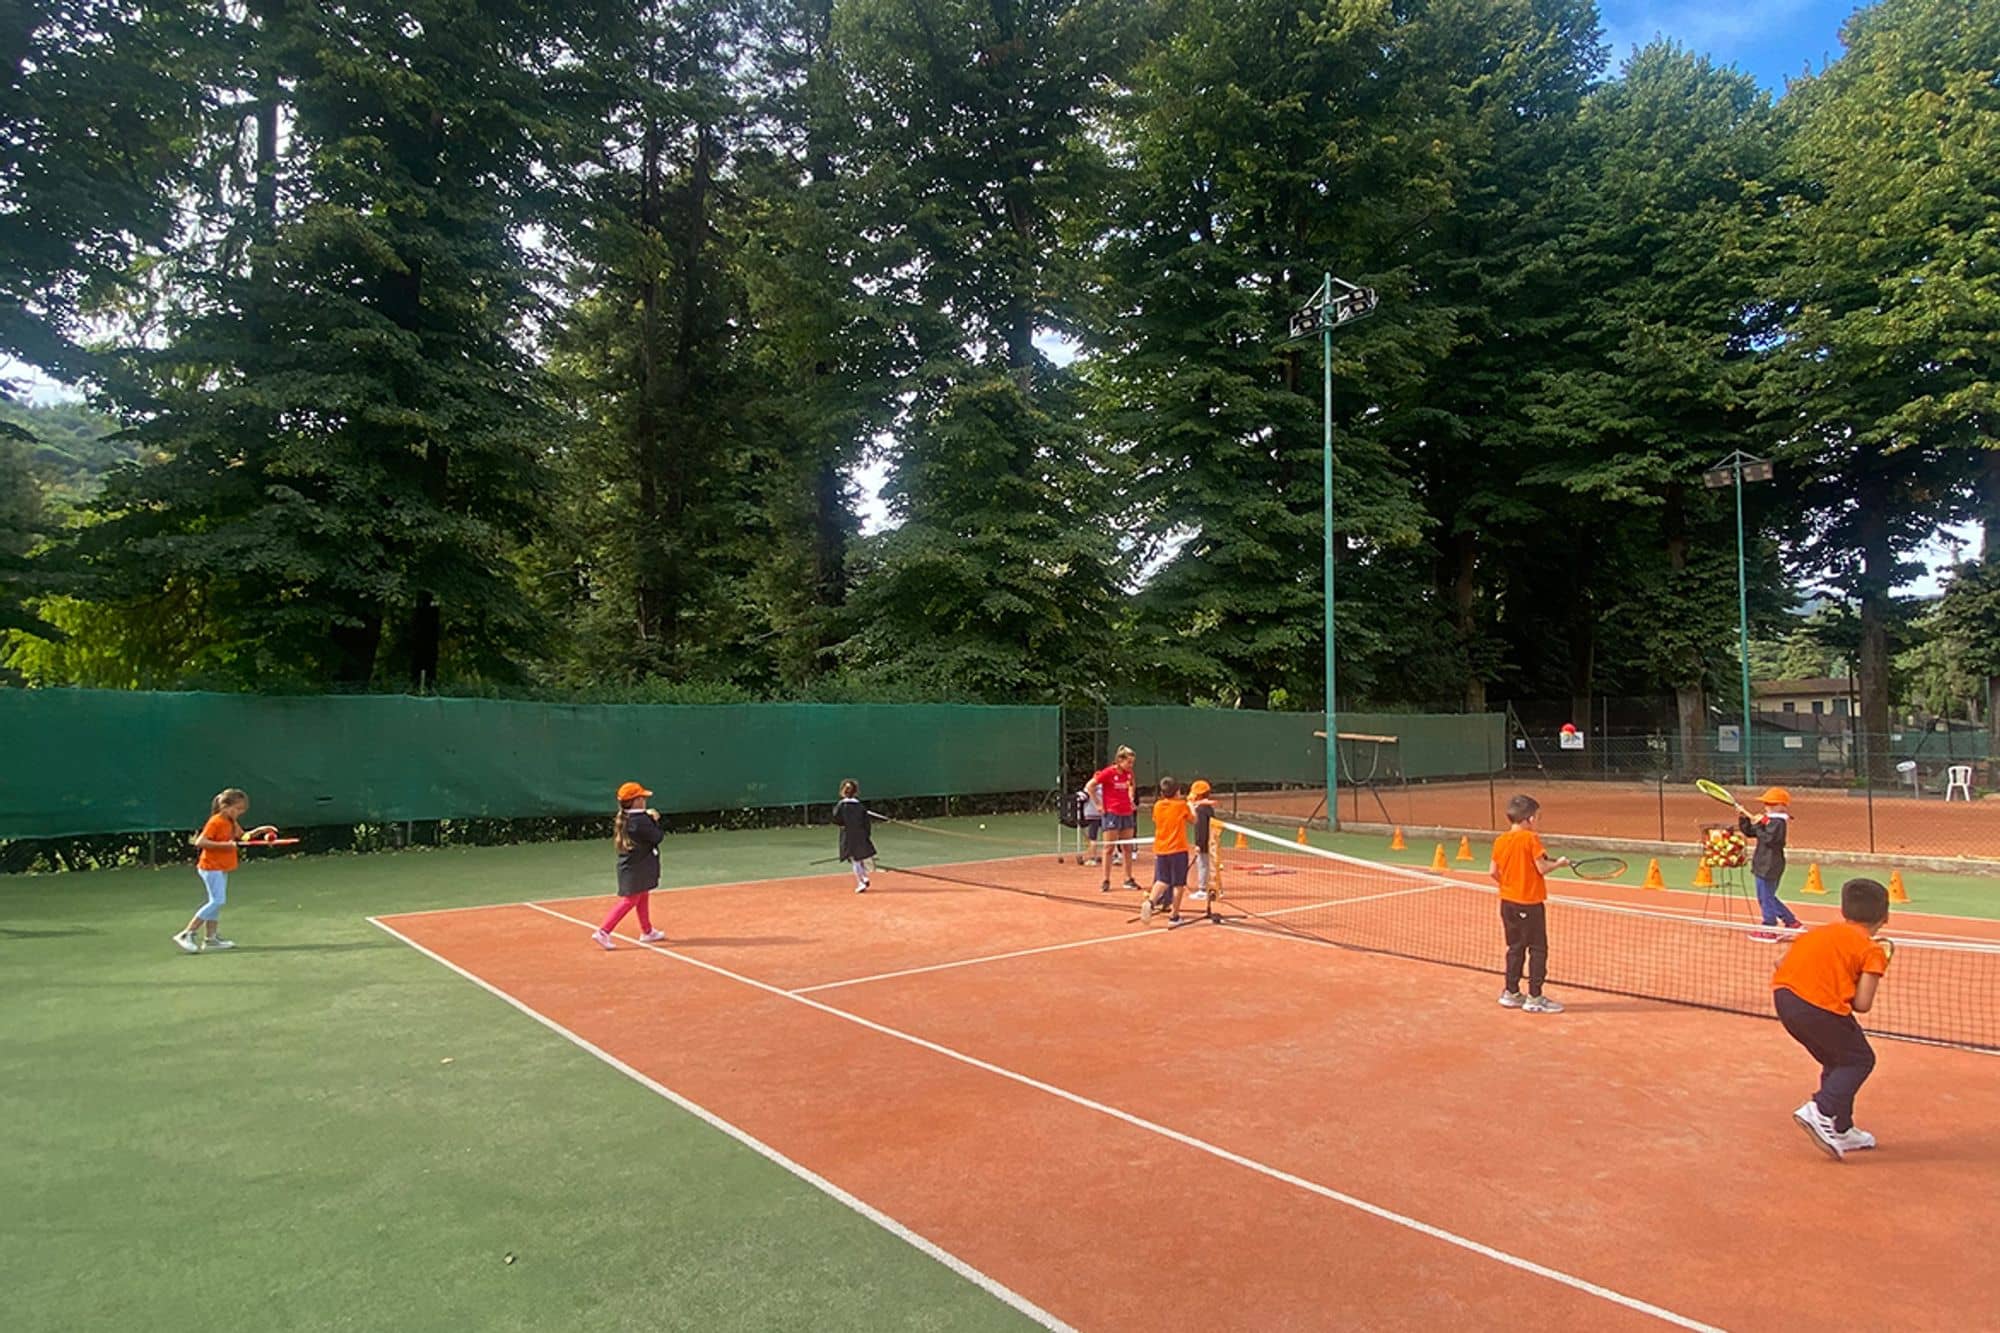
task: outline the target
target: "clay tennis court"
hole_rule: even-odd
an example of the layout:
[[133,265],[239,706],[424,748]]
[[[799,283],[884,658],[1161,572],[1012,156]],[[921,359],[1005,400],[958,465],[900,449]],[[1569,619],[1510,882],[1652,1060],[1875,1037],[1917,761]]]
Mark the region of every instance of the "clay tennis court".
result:
[[[680,890],[655,899],[667,945],[600,951],[587,938],[607,899],[573,899],[386,917],[376,923],[658,1092],[709,1117],[1050,1326],[1088,1329],[1235,1328],[1965,1328],[1989,1317],[2000,1295],[1986,1249],[2000,1218],[2000,1058],[1886,1040],[1860,1116],[1883,1146],[1835,1165],[1814,1152],[1788,1118],[1817,1072],[1774,1022],[1560,988],[1562,937],[1555,937],[1551,986],[1571,1007],[1552,1017],[1501,1010],[1485,974],[1331,947],[1284,934],[1201,923],[1170,931],[1130,924],[1133,896],[1095,894],[1096,873],[1037,858],[979,864],[982,877],[1073,894],[1065,902],[884,871],[861,897],[846,874]],[[2000,937],[1993,923],[1930,917],[1923,929],[1981,939]]]
[[[1379,785],[1380,806],[1366,788],[1345,788],[1339,796],[1342,821],[1479,831],[1504,831],[1506,798],[1522,792],[1541,801],[1543,835],[1697,843],[1701,825],[1727,822],[1734,817],[1728,808],[1681,784],[1551,781],[1516,773],[1500,776],[1491,787],[1484,781]],[[1941,857],[1991,858],[2000,864],[2000,801],[1952,802],[1875,794],[1872,801],[1846,791],[1793,787],[1791,847],[1800,852],[1870,852]],[[1324,817],[1320,790],[1292,790],[1239,793],[1233,800],[1241,813],[1293,819]]]

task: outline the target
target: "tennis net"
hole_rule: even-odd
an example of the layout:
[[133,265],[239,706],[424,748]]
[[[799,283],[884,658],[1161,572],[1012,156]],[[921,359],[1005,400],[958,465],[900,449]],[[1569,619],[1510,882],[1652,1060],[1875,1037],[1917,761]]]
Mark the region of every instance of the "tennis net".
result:
[[[1284,840],[1257,829],[1223,823],[1229,838],[1219,839],[1222,892],[1210,915],[1227,924],[1295,933],[1338,946],[1495,974],[1504,972],[1504,948],[1496,888],[1445,874],[1372,862]],[[1772,1018],[1771,975],[1787,943],[1751,924],[1702,918],[1554,894],[1548,902],[1549,986],[1623,995]],[[1860,1019],[1870,1034],[2000,1053],[2000,944],[1902,936],[1891,927],[1896,951],[1872,1010]],[[1229,846],[1239,833],[1246,848]]]

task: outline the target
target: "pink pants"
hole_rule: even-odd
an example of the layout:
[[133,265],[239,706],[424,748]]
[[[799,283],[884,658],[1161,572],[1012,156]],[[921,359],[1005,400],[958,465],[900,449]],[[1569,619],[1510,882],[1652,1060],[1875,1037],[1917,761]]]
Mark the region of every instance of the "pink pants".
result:
[[650,892],[642,892],[632,895],[619,897],[617,904],[603,922],[600,928],[606,935],[612,932],[628,913],[636,909],[638,920],[642,933],[650,933],[652,929],[649,906]]

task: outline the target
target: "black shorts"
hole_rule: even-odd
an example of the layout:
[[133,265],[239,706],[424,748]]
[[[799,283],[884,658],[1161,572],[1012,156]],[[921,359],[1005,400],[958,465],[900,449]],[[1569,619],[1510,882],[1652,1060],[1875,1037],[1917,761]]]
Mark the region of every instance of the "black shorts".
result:
[[1101,827],[1101,820],[1097,818],[1092,818],[1084,821],[1081,826],[1087,839],[1093,841],[1097,840],[1100,835]]
[[1156,853],[1154,859],[1154,881],[1169,888],[1180,888],[1186,886],[1189,866],[1189,853],[1185,851],[1167,853]]
[[1132,833],[1137,831],[1137,814],[1114,814],[1106,812],[1102,817],[1102,829],[1106,834],[1114,836],[1121,832]]

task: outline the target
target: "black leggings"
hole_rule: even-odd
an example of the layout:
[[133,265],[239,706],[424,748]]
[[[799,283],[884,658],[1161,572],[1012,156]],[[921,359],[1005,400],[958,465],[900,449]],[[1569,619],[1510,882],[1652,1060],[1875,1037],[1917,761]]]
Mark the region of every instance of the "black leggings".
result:
[[1547,973],[1548,942],[1546,920],[1546,907],[1544,903],[1525,904],[1503,899],[1500,906],[1507,947],[1505,981],[1507,992],[1518,992],[1525,959],[1530,995],[1541,996]]
[[1850,1014],[1837,1014],[1812,1004],[1788,989],[1774,989],[1774,1007],[1785,1029],[1822,1067],[1821,1085],[1813,1100],[1822,1113],[1832,1118],[1837,1133],[1852,1128],[1855,1096],[1874,1068],[1877,1059],[1858,1021]]

